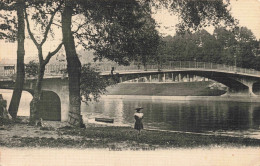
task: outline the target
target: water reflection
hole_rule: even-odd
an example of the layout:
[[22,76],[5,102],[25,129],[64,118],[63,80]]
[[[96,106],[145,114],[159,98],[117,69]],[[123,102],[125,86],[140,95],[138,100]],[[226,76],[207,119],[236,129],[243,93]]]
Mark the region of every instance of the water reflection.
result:
[[[114,118],[116,125],[129,125],[133,126],[134,122],[133,114],[135,113],[135,108],[140,106],[143,107],[144,119],[143,121],[146,128],[155,128],[169,130],[171,130],[201,132],[206,131],[217,131],[222,130],[227,131],[256,129],[260,130],[260,103],[227,102],[219,101],[171,101],[163,100],[119,99],[103,99],[97,103],[91,103],[88,105],[82,104],[82,113],[84,121],[85,122],[92,120],[93,121],[95,117],[99,117]],[[18,116],[29,116],[29,104],[32,98],[31,94],[27,92],[23,92],[18,112]],[[11,90],[1,90],[0,92],[9,103],[11,98],[12,92]],[[68,112],[62,112],[63,117]]]
[[133,125],[134,122],[133,115],[135,111],[134,108],[138,106],[144,107],[143,113],[145,114],[143,122],[144,122],[145,127],[152,128],[156,128],[169,130],[188,131],[198,132],[209,131],[217,131],[222,130],[227,131],[234,130],[238,130],[259,129],[260,121],[260,103],[223,102],[215,101],[162,101],[138,100],[116,99],[104,99],[97,103],[91,104],[84,109],[85,118],[92,119],[99,116],[100,117],[114,118],[116,124],[124,124]]

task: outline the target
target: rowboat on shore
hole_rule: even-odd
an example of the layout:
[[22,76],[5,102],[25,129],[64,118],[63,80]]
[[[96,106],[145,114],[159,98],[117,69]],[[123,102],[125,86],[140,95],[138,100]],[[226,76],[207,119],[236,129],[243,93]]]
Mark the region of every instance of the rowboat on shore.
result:
[[106,118],[95,118],[95,121],[100,122],[110,123],[114,123],[114,119]]

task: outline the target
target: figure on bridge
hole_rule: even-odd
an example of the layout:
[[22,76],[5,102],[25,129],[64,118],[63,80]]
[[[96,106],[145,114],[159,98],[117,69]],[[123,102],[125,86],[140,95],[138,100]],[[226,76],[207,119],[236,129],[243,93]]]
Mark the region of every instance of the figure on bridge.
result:
[[114,67],[112,67],[111,70],[111,75],[113,75],[114,69]]
[[114,73],[115,68],[113,66],[111,69],[111,75],[114,81],[118,83],[120,82],[119,73]]

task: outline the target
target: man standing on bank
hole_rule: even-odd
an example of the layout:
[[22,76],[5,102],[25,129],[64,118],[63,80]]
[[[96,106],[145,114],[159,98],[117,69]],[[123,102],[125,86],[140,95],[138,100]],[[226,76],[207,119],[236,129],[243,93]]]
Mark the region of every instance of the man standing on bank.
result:
[[136,120],[135,124],[134,129],[138,130],[139,135],[141,133],[141,129],[143,129],[143,125],[142,121],[143,117],[143,113],[139,112],[142,111],[140,110],[144,108],[141,107],[139,107],[135,109],[136,111],[136,113],[134,115],[135,120]]

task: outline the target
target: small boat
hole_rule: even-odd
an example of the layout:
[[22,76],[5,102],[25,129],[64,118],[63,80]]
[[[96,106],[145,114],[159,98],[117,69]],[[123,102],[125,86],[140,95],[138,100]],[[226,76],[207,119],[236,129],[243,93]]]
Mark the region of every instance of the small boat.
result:
[[95,121],[100,122],[110,123],[114,123],[114,119],[104,118],[95,118]]

